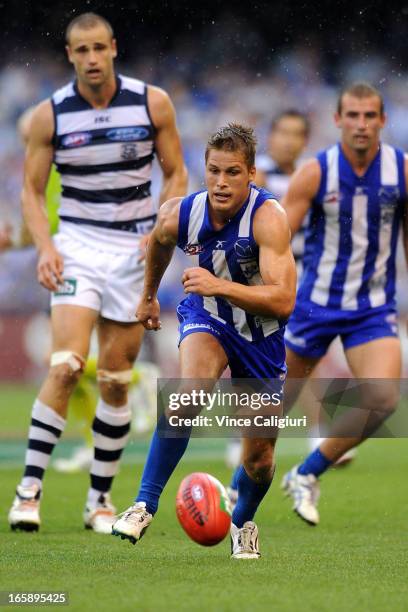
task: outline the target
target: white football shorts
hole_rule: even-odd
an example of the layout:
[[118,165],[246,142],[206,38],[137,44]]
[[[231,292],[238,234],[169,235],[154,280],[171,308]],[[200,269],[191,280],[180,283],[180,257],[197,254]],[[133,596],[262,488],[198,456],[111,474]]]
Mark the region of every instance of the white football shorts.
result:
[[133,254],[112,253],[89,246],[66,235],[60,233],[54,236],[54,244],[64,260],[64,283],[51,297],[51,307],[62,304],[81,306],[96,310],[104,317],[115,321],[129,323],[137,321],[135,313],[143,285],[145,265],[144,261],[138,262],[141,253],[137,248]]

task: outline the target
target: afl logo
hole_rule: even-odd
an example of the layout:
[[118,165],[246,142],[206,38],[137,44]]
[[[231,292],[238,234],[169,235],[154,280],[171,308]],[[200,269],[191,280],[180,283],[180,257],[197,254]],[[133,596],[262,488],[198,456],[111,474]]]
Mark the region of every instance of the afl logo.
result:
[[116,141],[136,141],[145,139],[149,134],[149,130],[144,127],[126,127],[124,128],[118,128],[109,130],[106,135],[109,140]]
[[247,259],[252,258],[254,257],[252,250],[249,239],[247,238],[241,238],[236,241],[236,242],[234,246],[235,252],[238,257]]
[[191,491],[192,498],[197,502],[203,499],[204,495],[203,491],[200,485],[196,484],[192,486]]
[[81,132],[79,133],[75,133],[69,134],[62,139],[62,145],[67,148],[71,148],[84,146],[90,142],[92,138],[90,132]]

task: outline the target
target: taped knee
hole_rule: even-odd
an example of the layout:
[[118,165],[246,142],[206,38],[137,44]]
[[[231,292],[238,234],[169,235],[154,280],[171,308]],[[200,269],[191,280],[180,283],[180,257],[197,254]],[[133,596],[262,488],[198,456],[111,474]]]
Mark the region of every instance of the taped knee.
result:
[[51,354],[50,365],[52,367],[58,366],[63,364],[67,364],[70,368],[73,373],[79,372],[80,374],[84,370],[85,364],[85,360],[79,354],[72,351],[58,351]]
[[97,369],[97,378],[98,382],[107,383],[113,385],[128,385],[132,380],[133,374],[133,370],[131,369],[120,371],[107,370],[103,369]]

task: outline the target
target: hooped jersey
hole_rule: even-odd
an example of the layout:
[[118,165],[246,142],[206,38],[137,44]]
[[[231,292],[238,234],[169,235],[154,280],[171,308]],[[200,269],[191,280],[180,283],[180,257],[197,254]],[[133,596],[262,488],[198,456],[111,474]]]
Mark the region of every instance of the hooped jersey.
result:
[[61,177],[62,190],[59,214],[61,222],[60,231],[100,248],[116,252],[134,252],[141,234],[147,233],[153,226],[155,219],[151,194],[151,172],[154,153],[154,127],[151,120],[147,103],[147,85],[142,81],[118,75],[116,79],[117,89],[107,108],[95,110],[79,93],[76,82],[72,82],[59,90],[51,97],[55,120],[54,149],[54,160]]
[[316,156],[321,168],[321,180],[318,192],[312,203],[309,221],[305,236],[304,271],[298,292],[297,305],[306,305],[310,302],[328,308],[347,311],[360,311],[385,305],[395,306],[396,252],[399,230],[406,198],[403,152],[386,144],[382,143],[376,156],[362,177],[356,176],[339,143]]
[[[258,208],[267,200],[274,197],[265,190],[251,185],[249,196],[243,206],[221,230],[214,230],[209,214],[208,192],[204,191],[192,194],[183,199],[181,203],[179,219],[178,246],[189,256],[192,266],[199,266],[208,270],[217,277],[247,285],[263,285],[259,267],[259,248],[253,236],[253,218]],[[264,317],[253,315],[224,299],[217,297],[205,297],[190,293],[185,301],[192,307],[223,323],[230,325],[242,336],[251,341],[257,341],[275,332],[283,326],[283,322],[271,317]]]

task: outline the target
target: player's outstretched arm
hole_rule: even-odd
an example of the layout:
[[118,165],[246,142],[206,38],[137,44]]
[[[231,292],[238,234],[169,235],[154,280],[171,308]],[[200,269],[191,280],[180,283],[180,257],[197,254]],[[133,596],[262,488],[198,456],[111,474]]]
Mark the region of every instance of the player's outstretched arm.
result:
[[321,177],[321,170],[317,159],[312,159],[307,161],[296,171],[291,179],[286,193],[281,203],[286,211],[292,236],[300,229],[304,218],[310,207],[313,199],[316,195],[319,188]]
[[143,291],[141,299],[137,309],[136,316],[146,329],[153,330],[158,330],[161,326],[159,318],[160,312],[160,307],[157,298],[157,292],[162,278],[171,260],[178,237],[179,211],[182,198],[178,197],[165,202],[159,210],[157,222],[150,236],[147,249],[146,260],[145,277]]
[[250,286],[216,277],[203,268],[189,268],[184,271],[183,280],[185,293],[195,293],[205,296],[221,297],[252,314],[283,319],[288,318],[294,308],[296,289],[296,268],[290,245],[290,230],[285,212],[277,202],[269,200],[262,205],[255,214],[253,227],[254,237],[260,249],[259,262],[261,276],[264,284]]
[[24,174],[24,181],[22,195],[23,216],[30,233],[39,252],[38,273],[38,281],[49,290],[57,290],[57,283],[62,282],[63,264],[62,258],[56,250],[51,238],[45,204],[45,192],[53,157],[53,150],[52,141],[54,130],[54,121],[51,103],[48,99],[40,104],[33,112],[28,132]]
[[174,107],[167,93],[158,87],[148,86],[148,103],[152,121],[156,130],[155,141],[155,148],[157,153],[157,157],[163,173],[163,182],[160,197],[160,204],[166,202],[172,198],[186,195],[188,178],[187,171],[183,158],[180,138],[176,124],[176,116]]

